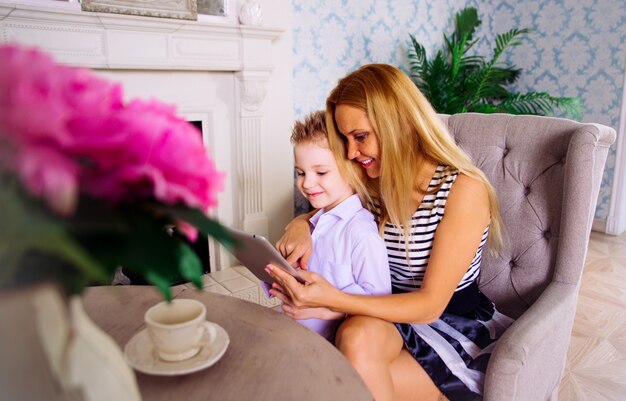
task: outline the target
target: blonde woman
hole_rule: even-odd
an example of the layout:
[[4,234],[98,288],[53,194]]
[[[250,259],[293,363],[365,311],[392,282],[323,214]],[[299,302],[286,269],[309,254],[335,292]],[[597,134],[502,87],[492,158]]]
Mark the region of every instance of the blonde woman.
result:
[[[301,272],[308,284],[302,286],[295,279],[270,265],[266,269],[278,280],[271,292],[293,308],[325,307],[351,316],[341,325],[336,338],[336,345],[361,375],[376,400],[434,400],[447,398],[452,401],[478,400],[482,398],[484,374],[492,347],[511,322],[509,318],[497,312],[492,303],[478,290],[481,257],[487,243],[496,250],[500,242],[500,219],[494,191],[484,175],[454,142],[426,99],[404,73],[389,65],[374,64],[364,66],[343,78],[327,99],[326,116],[330,146],[337,159],[344,157],[360,165],[367,172],[363,183],[369,190],[388,253],[393,294],[384,296],[353,295],[340,292],[315,273]],[[293,262],[298,261],[305,268],[310,256],[311,241],[305,217],[299,217],[290,224],[276,247]]]

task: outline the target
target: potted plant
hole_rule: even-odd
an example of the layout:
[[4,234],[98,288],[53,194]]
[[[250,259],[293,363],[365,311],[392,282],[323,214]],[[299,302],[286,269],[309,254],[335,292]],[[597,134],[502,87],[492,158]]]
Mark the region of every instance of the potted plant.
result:
[[428,58],[423,45],[418,42],[414,36],[410,34],[411,46],[408,54],[411,78],[439,113],[451,114],[469,112],[494,113],[499,112],[515,114],[553,115],[556,109],[562,109],[568,117],[580,119],[582,110],[580,99],[573,97],[556,97],[544,92],[531,91],[526,93],[511,92],[508,87],[520,77],[522,70],[500,60],[501,56],[512,47],[521,45],[523,37],[531,32],[528,28],[519,29],[515,28],[496,36],[496,43],[490,60],[483,56],[469,53],[478,40],[474,36],[476,30],[481,24],[476,8],[468,7],[455,14],[455,31],[449,36],[444,34],[444,46],[438,50],[432,59]]
[[[125,399],[134,400],[138,397],[132,372],[124,363],[121,354],[115,360],[112,342],[99,333],[91,340],[85,338],[97,331],[82,309],[79,294],[88,285],[109,283],[120,265],[159,288],[165,299],[171,299],[170,284],[173,277],[182,276],[201,289],[201,261],[184,240],[168,233],[174,225],[192,241],[200,231],[228,245],[229,239],[222,226],[206,214],[216,205],[217,191],[221,189],[223,174],[217,171],[202,142],[200,133],[188,122],[176,116],[174,107],[152,100],[122,100],[122,87],[98,77],[90,71],[57,64],[44,52],[15,45],[0,45],[0,202],[0,296],[43,282],[54,282],[68,313],[59,313],[59,319],[46,319],[50,332],[67,333],[59,337],[57,350],[47,350],[48,355],[60,355],[60,362],[51,361],[49,366],[57,366],[62,387],[81,388],[87,400]],[[83,366],[92,367],[113,359],[113,364],[104,375]],[[114,376],[125,368],[126,378],[103,385],[103,381]],[[128,392],[121,396],[117,385],[130,382]],[[47,297],[49,301],[36,304],[43,308],[57,302],[54,297]],[[84,350],[91,345],[95,347],[92,355]],[[58,329],[66,320],[69,327]],[[55,342],[43,341],[46,347]],[[77,346],[84,351],[73,351]]]

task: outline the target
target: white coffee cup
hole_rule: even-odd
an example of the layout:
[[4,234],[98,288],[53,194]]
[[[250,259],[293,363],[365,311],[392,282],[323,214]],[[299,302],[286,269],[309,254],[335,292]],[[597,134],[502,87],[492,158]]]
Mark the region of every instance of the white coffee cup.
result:
[[200,350],[202,340],[205,335],[209,336],[209,343],[215,338],[215,329],[214,325],[206,321],[206,308],[201,302],[190,299],[175,299],[171,302],[160,302],[147,310],[144,317],[148,332],[159,357],[165,361],[172,362],[186,360],[196,355]]

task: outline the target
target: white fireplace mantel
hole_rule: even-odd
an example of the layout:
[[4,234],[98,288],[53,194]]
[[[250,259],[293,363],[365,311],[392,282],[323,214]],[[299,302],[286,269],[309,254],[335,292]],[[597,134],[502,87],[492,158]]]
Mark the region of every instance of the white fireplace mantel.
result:
[[[167,72],[187,74],[211,72],[232,74],[232,93],[226,103],[234,105],[234,109],[226,112],[232,119],[228,133],[217,132],[221,136],[206,143],[212,150],[219,169],[221,163],[231,177],[226,189],[219,199],[218,216],[224,223],[263,235],[268,236],[268,196],[264,191],[262,166],[267,157],[259,145],[267,142],[265,121],[268,112],[264,104],[274,66],[271,56],[273,44],[285,29],[209,22],[88,12],[81,11],[78,3],[55,2],[7,3],[0,0],[0,43],[13,42],[36,46],[50,53],[60,62],[120,75]],[[224,250],[213,244],[212,264],[220,271],[233,263]],[[215,112],[193,106],[187,114],[201,112],[202,119],[211,120]]]
[[270,71],[274,68],[269,58],[271,42],[281,34],[282,29],[263,27],[257,27],[139,16],[85,12],[73,6],[78,3],[71,3],[65,8],[0,3],[1,38],[4,43],[14,41],[38,46],[54,54],[58,60],[69,64],[94,68],[124,69],[234,71]]

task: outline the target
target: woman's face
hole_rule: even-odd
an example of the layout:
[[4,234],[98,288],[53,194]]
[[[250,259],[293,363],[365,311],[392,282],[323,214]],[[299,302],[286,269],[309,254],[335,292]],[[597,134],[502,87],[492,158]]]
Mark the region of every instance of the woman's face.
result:
[[340,103],[335,110],[335,120],[340,133],[346,138],[347,154],[348,159],[353,160],[363,167],[370,178],[378,178],[380,175],[380,159],[379,142],[371,126],[368,118],[366,112],[358,108]]

